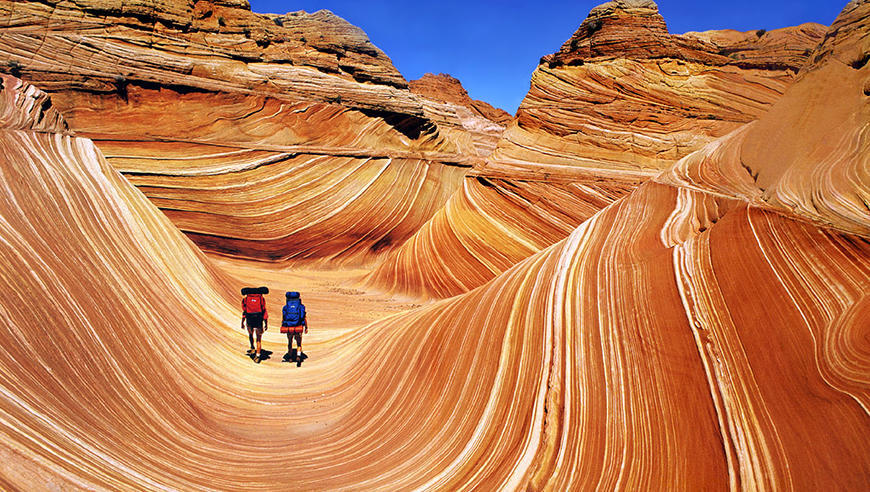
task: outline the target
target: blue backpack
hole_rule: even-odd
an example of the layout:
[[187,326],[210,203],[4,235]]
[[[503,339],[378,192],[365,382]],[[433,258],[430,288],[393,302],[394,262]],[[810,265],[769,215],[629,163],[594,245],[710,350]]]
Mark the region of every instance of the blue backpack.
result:
[[298,326],[302,325],[305,318],[305,307],[301,302],[298,292],[287,292],[287,301],[283,309],[283,315],[282,326]]

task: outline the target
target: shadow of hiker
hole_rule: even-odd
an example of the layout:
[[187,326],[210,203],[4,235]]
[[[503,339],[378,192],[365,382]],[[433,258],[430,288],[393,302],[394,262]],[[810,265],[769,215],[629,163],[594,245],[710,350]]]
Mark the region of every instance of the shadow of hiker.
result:
[[[263,349],[261,349],[260,356],[260,360],[261,362],[269,359],[273,352],[269,350]],[[247,356],[252,360],[254,360],[256,355],[255,353],[246,353]]]
[[303,352],[301,356],[297,356],[297,352],[295,349],[290,352],[285,353],[283,357],[282,362],[297,362],[297,367],[301,366],[302,362],[308,358],[308,355]]

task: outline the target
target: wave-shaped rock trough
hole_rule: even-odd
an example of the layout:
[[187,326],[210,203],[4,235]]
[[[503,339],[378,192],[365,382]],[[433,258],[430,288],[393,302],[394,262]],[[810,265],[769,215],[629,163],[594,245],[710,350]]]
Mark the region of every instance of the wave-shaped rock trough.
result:
[[[0,483],[6,488],[239,490],[266,489],[690,489],[861,490],[870,476],[870,346],[870,214],[859,206],[866,201],[867,66],[862,64],[870,2],[854,0],[846,7],[792,87],[757,120],[687,156],[607,204],[579,201],[576,196],[617,193],[624,181],[537,180],[489,176],[475,169],[467,184],[421,232],[420,239],[448,237],[444,226],[521,231],[524,216],[535,234],[508,233],[504,248],[526,258],[468,266],[471,271],[491,271],[491,279],[455,272],[455,280],[469,292],[314,339],[314,358],[299,369],[273,364],[254,365],[241,355],[235,275],[244,271],[284,286],[282,278],[304,274],[250,266],[227,268],[203,255],[145,195],[112,167],[91,140],[72,135],[38,89],[4,75],[0,97],[0,291],[0,457]],[[313,156],[279,149],[189,148],[153,141],[176,161],[193,158],[193,166],[172,165],[158,178],[149,177],[140,159],[122,161],[143,178],[170,181],[178,174],[218,186],[223,172],[248,172]],[[311,296],[312,311],[337,316],[363,305],[338,289],[333,299]],[[450,249],[483,250],[497,242],[453,232]],[[551,210],[588,207],[590,217],[574,228]],[[424,249],[420,261],[433,276],[449,271]],[[820,94],[834,83],[840,88],[819,105]],[[647,6],[647,1],[616,0],[619,4]]]

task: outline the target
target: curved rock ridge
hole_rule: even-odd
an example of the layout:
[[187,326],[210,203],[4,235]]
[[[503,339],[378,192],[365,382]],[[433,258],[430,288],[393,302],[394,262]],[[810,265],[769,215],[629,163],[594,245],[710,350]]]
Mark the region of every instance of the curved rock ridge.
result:
[[[609,488],[737,489],[859,488],[870,472],[865,457],[870,449],[862,437],[870,428],[870,360],[865,319],[870,315],[870,242],[817,227],[730,198],[648,182],[633,193],[600,212],[559,243],[527,259],[477,289],[421,311],[383,322],[390,330],[416,339],[428,349],[405,356],[411,376],[402,380],[401,394],[416,394],[416,387],[427,391],[418,415],[443,434],[457,451],[444,456],[430,448],[430,456],[450,465],[424,484],[436,488],[579,490],[603,485]],[[417,373],[444,375],[447,387],[414,377]],[[462,346],[460,357],[443,357],[445,347]],[[386,405],[397,397],[387,390],[374,404]],[[441,417],[442,406],[462,409]]]
[[25,130],[63,134],[71,134],[64,118],[53,106],[49,96],[34,86],[14,77],[0,74],[0,97],[4,98],[0,110],[0,127],[12,130]]
[[558,53],[544,57],[532,77],[531,87],[513,122],[483,165],[475,166],[446,207],[400,249],[393,252],[370,278],[371,286],[427,297],[448,297],[477,286],[533,252],[553,243],[597,212],[697,149],[763,115],[793,82],[801,61],[806,61],[825,33],[815,25],[802,25],[735,40],[722,32],[680,36],[670,34],[654,2],[611,2],[593,10]]
[[822,54],[801,72],[798,82],[759,120],[710,145],[703,151],[689,156],[655,179],[660,182],[739,197],[755,205],[769,207],[844,231],[870,238],[870,140],[867,136],[870,131],[870,73],[867,38],[870,27],[870,2],[861,2],[843,11],[816,52]]
[[252,13],[246,2],[82,2],[54,4],[31,2],[0,2],[0,53],[10,59],[0,70],[17,73],[52,94],[54,103],[76,134],[93,139],[109,158],[202,247],[218,252],[267,260],[333,260],[368,263],[412,235],[458,186],[464,171],[492,151],[500,126],[463,108],[414,95],[386,55],[373,46],[362,31],[327,11],[261,15]]
[[[299,489],[554,489],[618,488],[859,490],[866,482],[870,449],[870,336],[870,242],[717,193],[650,181],[599,212],[559,242],[535,254],[470,293],[379,321],[323,343],[320,364],[289,379],[285,367],[253,366],[236,352],[239,342],[224,326],[237,326],[236,311],[225,302],[228,282],[139,191],[111,168],[87,139],[49,133],[0,128],[0,203],[0,289],[0,347],[0,421],[3,488],[116,489],[241,490],[281,488],[292,482]],[[19,98],[3,93],[1,115],[13,112],[4,105]],[[4,89],[27,90],[25,84],[4,81]]]
[[463,181],[462,188],[410,239],[386,257],[366,279],[371,287],[422,298],[444,298],[464,293],[489,281],[521,260],[563,239],[583,221],[634,189],[639,183],[600,180],[551,182],[493,178],[472,174]]
[[[29,100],[48,101],[45,95],[18,80],[3,75],[0,96],[0,248],[0,287],[5,292],[0,303],[2,350],[0,392],[0,453],[4,459],[0,481],[5,489],[44,487],[70,490],[155,487],[155,478],[145,470],[160,463],[155,448],[181,450],[186,445],[173,441],[166,427],[167,417],[193,413],[193,381],[180,375],[192,373],[197,363],[183,358],[162,357],[205,337],[228,341],[228,334],[209,327],[229,313],[227,280],[158,209],[109,165],[91,141],[68,134],[60,118],[47,118],[48,111],[33,111],[34,105],[16,103]],[[150,441],[136,440],[135,436],[149,436]],[[164,396],[156,399],[145,396],[151,393]]]

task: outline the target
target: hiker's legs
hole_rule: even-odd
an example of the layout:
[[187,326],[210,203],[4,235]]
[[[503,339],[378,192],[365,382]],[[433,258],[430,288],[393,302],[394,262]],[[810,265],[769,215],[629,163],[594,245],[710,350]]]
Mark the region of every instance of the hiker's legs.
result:
[[288,352],[289,354],[292,350],[293,333],[287,332],[288,346]]
[[302,333],[298,332],[294,334],[294,338],[296,339],[297,345],[297,353],[301,358],[302,352]]
[[250,349],[253,350],[254,350],[254,346],[253,329],[249,325],[247,329],[249,334]]
[[256,352],[257,356],[259,356],[261,351],[261,340],[263,331],[261,327],[256,330]]

